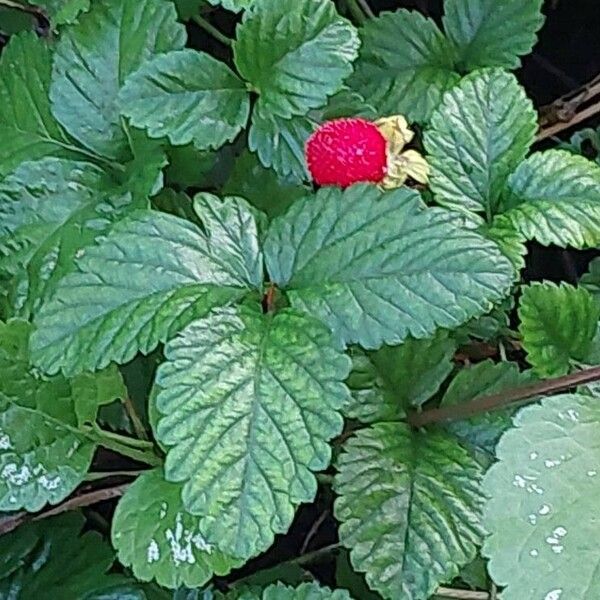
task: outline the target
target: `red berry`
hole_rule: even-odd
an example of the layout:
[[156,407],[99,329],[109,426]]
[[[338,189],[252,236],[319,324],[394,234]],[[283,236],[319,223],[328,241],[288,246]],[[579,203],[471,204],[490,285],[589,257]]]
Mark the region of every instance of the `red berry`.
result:
[[305,154],[309,170],[315,182],[319,185],[334,185],[346,187],[359,182],[381,183],[387,172],[387,141],[374,123],[361,118],[342,118],[329,121],[321,125],[307,141]]

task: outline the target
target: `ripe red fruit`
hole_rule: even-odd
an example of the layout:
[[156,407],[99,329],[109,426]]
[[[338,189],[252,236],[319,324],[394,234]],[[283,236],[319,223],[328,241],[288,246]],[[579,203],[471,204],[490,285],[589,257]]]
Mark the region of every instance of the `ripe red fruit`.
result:
[[326,122],[317,129],[307,141],[305,152],[309,170],[315,182],[319,185],[334,185],[345,187],[361,182],[381,183],[387,174],[387,141],[375,123],[359,118],[341,118]]

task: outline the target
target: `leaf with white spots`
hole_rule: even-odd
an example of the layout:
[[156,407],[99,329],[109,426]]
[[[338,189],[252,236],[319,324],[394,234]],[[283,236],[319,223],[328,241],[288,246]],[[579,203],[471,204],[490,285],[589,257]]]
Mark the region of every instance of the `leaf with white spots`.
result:
[[522,409],[514,419],[515,427],[504,434],[497,447],[497,461],[484,478],[484,490],[490,498],[484,512],[484,525],[490,535],[485,543],[483,553],[490,559],[489,572],[498,585],[506,586],[502,593],[503,600],[580,600],[600,597],[600,556],[598,552],[600,525],[597,515],[597,499],[600,494],[600,405],[597,398],[577,394],[549,397],[540,404]]
[[29,360],[27,349],[30,325],[22,321],[13,321],[8,324],[0,323],[0,432],[0,511],[11,511],[23,509],[30,511],[40,510],[47,503],[56,504],[65,498],[83,479],[89,467],[96,444],[77,429],[78,421],[71,382],[61,377],[42,380],[29,370]]
[[112,527],[112,541],[118,552],[119,560],[125,565],[131,567],[136,578],[145,581],[154,580],[162,586],[175,589],[181,586],[192,588],[204,585],[214,574],[225,575],[243,562],[226,556],[205,540],[199,528],[200,519],[186,511],[181,500],[182,485],[166,482],[161,468],[142,474],[127,491],[117,506]]
[[262,590],[251,588],[238,593],[234,592],[226,596],[226,600],[352,600],[348,591],[339,589],[333,590],[327,587],[321,586],[316,583],[312,582],[303,583],[297,587],[291,587],[280,582],[271,585]]

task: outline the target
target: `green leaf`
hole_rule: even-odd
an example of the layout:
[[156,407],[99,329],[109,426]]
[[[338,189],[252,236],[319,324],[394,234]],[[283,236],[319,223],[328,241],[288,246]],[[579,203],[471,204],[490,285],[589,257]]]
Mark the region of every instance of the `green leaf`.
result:
[[596,598],[600,596],[600,581],[597,576],[600,565],[597,549],[597,541],[600,530],[596,507],[600,486],[598,466],[600,462],[600,411],[597,398],[574,394],[556,396],[544,399],[541,405],[524,408],[515,419],[515,427],[503,436],[497,448],[498,461],[487,474],[484,481],[484,490],[490,499],[484,511],[484,524],[490,534],[485,543],[483,553],[490,559],[489,572],[498,585],[506,586],[501,596],[506,600],[529,600],[533,598],[559,600]]
[[269,218],[281,215],[297,200],[308,193],[307,188],[299,185],[290,180],[279,177],[275,171],[266,168],[260,163],[255,154],[244,151],[236,161],[230,176],[223,189],[224,194],[244,197],[254,206],[258,209],[265,212]]
[[328,587],[324,587],[312,582],[306,582],[295,588],[279,583],[271,585],[263,590],[250,589],[239,594],[235,593],[226,596],[227,600],[315,600],[352,600],[349,594],[346,590],[332,590]]
[[458,227],[446,210],[425,208],[417,192],[403,188],[384,194],[374,186],[356,185],[344,191],[331,187],[297,201],[285,215],[273,221],[265,243],[266,261],[272,280],[286,290],[292,305],[323,320],[343,343],[358,343],[367,349],[376,349],[384,343],[392,345],[401,343],[407,337],[423,338],[431,336],[438,327],[453,328],[473,317],[491,310],[493,303],[507,294],[512,278],[512,267],[493,244],[472,231]]
[[49,94],[51,70],[51,55],[49,47],[32,33],[24,33],[13,37],[2,53],[0,60],[0,138],[3,142],[0,146],[0,180],[26,160],[35,160],[49,155],[58,156],[72,156],[72,152],[78,150],[69,141],[65,133],[50,112]]
[[453,333],[454,338],[458,341],[459,345],[467,345],[473,338],[484,341],[493,341],[511,334],[510,333],[510,317],[515,305],[515,301],[513,296],[509,296],[485,315],[471,320],[464,325],[458,330]]
[[74,23],[81,13],[90,11],[91,0],[45,0],[35,3],[44,7],[49,15],[51,22],[54,26]]
[[586,128],[576,132],[568,142],[560,144],[559,148],[584,156],[600,165],[600,128]]
[[456,344],[445,331],[439,331],[434,337],[421,340],[407,339],[402,345],[393,347],[386,346],[375,352],[366,353],[356,350],[354,356],[354,370],[349,379],[348,384],[352,393],[352,399],[345,409],[345,415],[367,423],[379,421],[395,421],[403,417],[408,409],[420,406],[434,395],[453,368],[452,358],[456,349]]
[[169,342],[165,349],[167,361],[159,366],[156,383],[162,388],[157,399],[157,407],[164,416],[158,424],[157,438],[169,448],[165,469],[167,480],[183,482],[183,502],[189,511],[200,516],[200,527],[207,539],[225,553],[246,559],[268,548],[273,542],[275,534],[287,531],[299,503],[313,501],[318,485],[313,473],[329,466],[331,450],[327,442],[341,432],[343,423],[339,410],[346,400],[347,390],[342,383],[349,371],[349,359],[332,345],[330,334],[320,322],[287,308],[273,315],[262,315],[259,307],[224,307],[189,325],[180,336]]
[[527,360],[541,377],[550,377],[563,375],[569,372],[573,360],[584,360],[592,347],[592,341],[596,333],[600,316],[600,305],[592,295],[584,288],[576,288],[565,283],[558,286],[549,282],[543,282],[524,287],[519,306],[520,330],[523,340],[523,346],[527,353]]
[[248,140],[248,147],[252,152],[256,152],[262,164],[267,167],[272,167],[279,176],[292,178],[296,181],[306,181],[309,177],[304,154],[305,144],[309,137],[316,128],[318,122],[311,116],[295,116],[289,119],[285,119],[268,113],[259,103],[254,110]]
[[[89,531],[81,535],[85,520],[80,513],[70,512],[63,515],[23,524],[16,530],[0,538],[0,552],[4,567],[0,573],[0,597],[21,600],[33,599],[40,600],[87,600],[104,598],[108,600],[111,596],[101,594],[113,589],[124,581],[122,576],[107,573],[114,559],[111,549],[97,532]],[[138,600],[139,596],[119,596],[123,600]]]
[[272,114],[287,119],[295,115],[304,115],[309,109],[322,107],[331,95],[340,90],[344,79],[352,73],[352,63],[356,57],[359,44],[357,32],[350,22],[338,15],[332,2],[317,0],[296,0],[292,3],[284,3],[279,0],[255,0],[251,9],[244,13],[242,22],[237,29],[237,38],[234,44],[234,59],[239,72],[259,95],[258,107],[265,114]]
[[444,92],[452,87],[461,77],[454,71],[454,55],[452,47],[438,28],[434,21],[415,11],[399,10],[394,12],[384,13],[377,18],[368,20],[360,32],[362,44],[355,72],[349,84],[377,109],[380,116],[403,114],[413,121],[427,121],[433,110],[439,103]]
[[226,9],[235,12],[239,12],[245,9],[249,8],[254,4],[256,0],[208,0],[209,4],[216,5],[214,6],[221,5]]
[[445,13],[443,20],[445,31],[455,45],[461,70],[469,71],[488,66],[516,69],[521,65],[519,57],[529,53],[537,40],[536,34],[545,21],[541,10],[543,0],[529,0],[525,3],[520,0],[446,0],[444,5]]
[[25,317],[54,291],[59,280],[67,273],[73,270],[73,262],[83,249],[93,244],[96,237],[106,232],[112,224],[121,219],[135,208],[131,196],[118,194],[116,186],[102,170],[92,164],[64,159],[45,158],[38,161],[24,163],[13,173],[0,182],[0,269],[16,275],[22,298],[14,308]]
[[3,375],[0,381],[0,511],[13,511],[23,509],[33,512],[40,510],[47,503],[56,504],[68,496],[83,479],[90,465],[96,445],[79,430],[74,395],[77,388],[61,377],[45,380],[38,377],[29,369],[29,357],[27,349],[30,327],[25,321],[13,321],[7,324],[0,323],[0,371]]
[[[453,379],[442,399],[441,406],[458,406],[480,397],[516,388],[534,382],[536,378],[531,371],[520,372],[517,363],[505,362],[496,364],[488,359],[477,364],[461,369]],[[515,410],[503,410],[486,413],[473,417],[444,424],[445,428],[456,436],[468,446],[491,455],[502,433],[512,425],[511,417]]]
[[588,267],[588,271],[582,276],[579,282],[580,286],[586,289],[595,296],[597,300],[600,300],[600,258],[596,258],[591,261]]
[[67,374],[102,368],[110,362],[126,363],[139,351],[148,353],[196,318],[205,314],[214,307],[234,301],[262,284],[262,259],[258,244],[258,229],[252,212],[243,201],[233,199],[223,202],[209,195],[197,199],[195,206],[207,232],[182,219],[154,211],[139,211],[117,224],[106,238],[98,246],[85,249],[77,264],[80,272],[70,274],[61,280],[54,295],[41,309],[36,317],[37,330],[32,337],[33,361],[48,373],[56,373],[61,367]]
[[578,248],[596,247],[600,242],[600,167],[584,158],[562,150],[550,150],[532,155],[520,165],[509,179],[507,191],[503,200],[503,209],[506,213],[496,217],[496,224],[501,227],[511,227],[528,240],[534,239],[544,245],[554,244],[564,247],[569,245]]
[[112,541],[118,552],[119,560],[126,566],[131,567],[136,578],[143,581],[156,580],[160,585],[173,589],[184,585],[191,588],[203,586],[215,574],[224,575],[243,562],[226,557],[205,540],[199,529],[199,518],[188,513],[181,503],[181,485],[166,482],[161,468],[142,474],[127,491],[117,506],[112,526]]
[[338,462],[334,488],[339,496],[335,504],[335,515],[341,523],[339,533],[342,544],[351,550],[351,560],[355,569],[365,573],[368,585],[389,600],[423,600],[430,597],[440,584],[451,580],[458,574],[459,568],[473,560],[482,537],[480,511],[483,500],[480,490],[482,467],[450,436],[437,430],[425,433],[414,432],[406,425],[399,423],[378,423],[370,428],[362,430],[347,442]]
[[243,82],[222,62],[205,53],[187,49],[157,56],[128,79],[119,96],[119,104],[122,114],[130,118],[133,125],[145,129],[152,138],[167,137],[173,145],[185,145],[191,142],[199,149],[217,148],[234,139],[246,124],[249,114],[249,97]]
[[127,153],[128,141],[119,116],[117,96],[127,77],[154,55],[183,47],[186,39],[185,29],[178,21],[173,3],[160,0],[141,0],[134,2],[126,0],[99,0],[94,2],[91,11],[80,18],[79,23],[64,29],[56,48],[50,93],[53,114],[69,133],[87,148],[103,156],[119,159]]
[[509,176],[525,157],[535,138],[537,127],[537,117],[532,104],[514,75],[495,69],[478,72],[462,80],[460,84],[446,94],[441,104],[431,117],[430,126],[425,135],[425,144],[431,169],[431,187],[437,202],[452,208],[486,214],[489,220],[497,210],[499,200]]

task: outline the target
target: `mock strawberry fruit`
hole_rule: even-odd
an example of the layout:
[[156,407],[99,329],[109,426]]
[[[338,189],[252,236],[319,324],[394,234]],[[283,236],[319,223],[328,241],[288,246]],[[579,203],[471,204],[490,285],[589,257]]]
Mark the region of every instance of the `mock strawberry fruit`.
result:
[[386,175],[387,165],[387,141],[375,123],[359,118],[341,118],[326,122],[318,128],[308,140],[306,146],[306,157],[309,170],[315,182],[319,185],[334,185],[345,187],[361,182],[381,183]]

